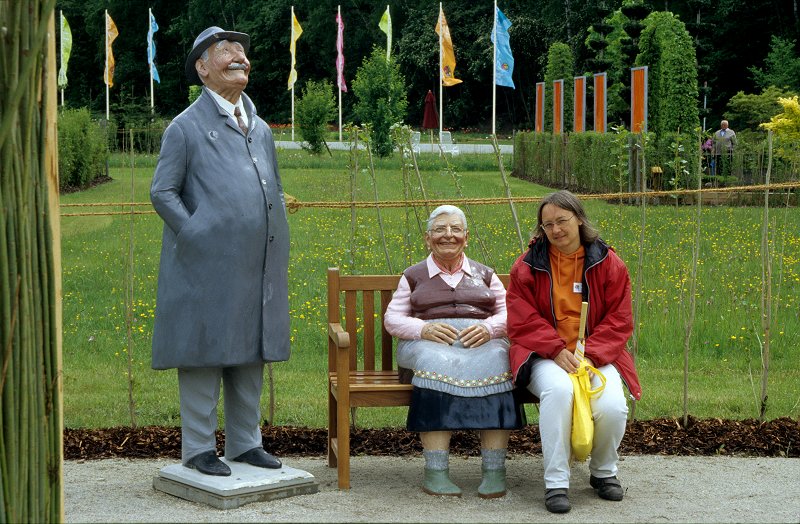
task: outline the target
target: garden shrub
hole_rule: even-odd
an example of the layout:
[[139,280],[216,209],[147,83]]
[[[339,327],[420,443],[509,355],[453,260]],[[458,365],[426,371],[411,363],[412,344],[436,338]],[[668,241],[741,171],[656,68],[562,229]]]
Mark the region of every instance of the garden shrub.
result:
[[392,153],[391,126],[404,120],[408,105],[405,79],[393,58],[387,60],[385,49],[374,47],[370,56],[365,57],[351,86],[357,100],[353,110],[361,123],[370,125],[371,148],[374,153],[382,158]]
[[[624,129],[618,132],[600,133],[571,133],[555,136],[551,133],[520,132],[515,135],[513,176],[552,188],[565,188],[588,193],[616,193],[636,190],[636,181],[631,178],[628,162],[631,134]],[[661,167],[660,189],[694,189],[698,187],[699,137],[696,132],[688,133],[667,132],[660,141],[653,140],[651,133],[645,145],[645,175],[649,178],[648,187],[653,188],[658,182],[652,179],[652,167]],[[702,181],[717,187],[763,183],[767,165],[767,139],[760,133],[744,131],[739,138],[729,171],[722,176],[712,177],[707,166],[708,156],[703,164]],[[796,145],[799,140],[784,136],[776,136],[771,169],[771,181],[776,182],[795,180],[800,157],[786,158],[781,153],[800,150]],[[658,147],[656,143],[667,143],[666,147]]]
[[740,91],[729,100],[725,114],[725,118],[730,121],[731,128],[735,130],[738,137],[744,129],[756,130],[760,131],[762,123],[768,122],[775,116],[781,113],[782,107],[778,99],[794,96],[794,92],[773,86],[769,86],[759,94],[748,94]]
[[188,100],[190,104],[194,102],[197,98],[199,98],[202,92],[202,86],[198,85],[190,85],[188,95]]
[[688,133],[664,132],[648,151],[647,164],[653,166],[660,166],[663,171],[663,189],[697,189],[697,177],[699,157],[699,138],[695,132]]
[[105,173],[105,166],[108,156],[105,133],[91,118],[87,108],[79,109],[66,109],[60,112],[58,123],[60,189],[86,187],[94,180]]
[[302,147],[314,154],[321,154],[326,147],[325,136],[327,129],[327,125],[336,115],[336,105],[332,90],[332,85],[329,81],[319,82],[311,80],[304,85],[302,97],[297,103],[296,112],[296,119],[300,134],[305,143]]
[[683,133],[691,133],[699,124],[697,73],[697,64],[695,48],[691,37],[680,19],[670,12],[653,12],[644,20],[645,28],[642,32],[639,41],[639,53],[636,59],[636,66],[648,66],[648,131],[655,134],[658,147],[663,150],[668,150],[671,140],[668,133],[678,130]]
[[[599,133],[591,132],[556,135],[549,133],[522,132],[515,135],[514,176],[553,188],[567,188],[584,192],[617,192],[620,186],[617,165],[620,153],[616,135],[612,133]],[[626,181],[624,189],[628,190]]]
[[553,81],[563,79],[563,116],[562,123],[564,132],[571,127],[572,123],[573,90],[574,62],[571,48],[567,44],[560,42],[555,42],[549,47],[544,81],[545,85],[545,95],[544,121],[550,124],[549,129],[553,130],[553,116],[554,90]]

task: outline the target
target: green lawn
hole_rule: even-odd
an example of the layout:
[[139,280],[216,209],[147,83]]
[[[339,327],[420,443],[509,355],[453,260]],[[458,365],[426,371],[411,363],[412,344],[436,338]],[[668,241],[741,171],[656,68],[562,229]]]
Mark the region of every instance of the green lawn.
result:
[[[131,424],[128,407],[128,350],[131,354],[137,424],[179,425],[177,383],[174,371],[153,371],[148,367],[162,224],[155,214],[101,216],[64,216],[61,221],[64,301],[64,402],[66,427],[99,427]],[[292,359],[275,365],[276,410],[274,423],[317,427],[326,426],[326,377],[325,270],[337,265],[346,273],[388,273],[388,264],[395,273],[426,256],[417,220],[427,218],[423,205],[413,207],[381,208],[383,236],[375,208],[304,207],[288,216],[291,230],[290,300],[293,348]],[[760,317],[762,208],[704,208],[696,312],[690,350],[689,412],[696,417],[748,418],[758,416],[763,335]],[[637,419],[681,415],[683,402],[683,342],[687,310],[695,211],[693,207],[648,206],[642,261],[638,364],[645,395],[636,408]],[[778,208],[772,210],[771,238],[774,313],[772,325],[767,417],[800,416],[800,343],[800,212]],[[351,198],[351,159],[345,151],[313,158],[303,151],[279,151],[284,189],[302,203],[349,202]],[[463,155],[452,160],[453,171],[434,155],[420,158],[421,178],[429,199],[487,198],[505,196],[505,190],[493,156]],[[508,203],[466,206],[471,237],[467,254],[506,273],[521,249]],[[110,202],[149,202],[148,188],[155,163],[154,157],[127,157],[115,156],[110,164],[113,181],[82,192],[62,196],[62,204]],[[638,277],[640,208],[587,199],[587,210],[604,236],[628,264],[634,285]],[[417,177],[407,159],[405,171],[398,156],[376,161],[375,178],[379,200],[391,201],[422,198]],[[359,410],[358,425],[403,425],[406,409]],[[375,191],[365,155],[359,157],[354,192],[358,201],[375,201]],[[524,237],[535,225],[536,202],[516,205]],[[544,195],[549,189],[510,178],[511,193],[518,197]],[[125,292],[129,281],[129,255],[131,232],[133,252],[133,307],[126,308]],[[120,207],[64,207],[63,213],[129,210]],[[530,408],[529,420],[536,420],[536,408]],[[387,264],[383,237],[390,257]]]

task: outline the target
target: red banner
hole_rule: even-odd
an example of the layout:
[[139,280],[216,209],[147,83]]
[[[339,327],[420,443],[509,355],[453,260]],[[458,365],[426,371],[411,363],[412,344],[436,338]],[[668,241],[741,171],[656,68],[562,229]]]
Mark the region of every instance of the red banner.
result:
[[585,131],[586,96],[586,77],[584,76],[574,77],[573,102],[574,111],[573,118],[573,130],[577,133]]
[[645,66],[631,69],[631,130],[635,133],[647,132],[648,78],[648,67]]
[[536,84],[535,122],[535,132],[544,132],[544,108],[545,86],[545,82],[540,82]]
[[559,134],[563,133],[563,103],[564,99],[563,86],[564,81],[562,79],[553,81],[553,134]]
[[594,97],[593,113],[594,119],[594,132],[605,133],[607,125],[607,99],[606,95],[607,79],[606,72],[601,73],[597,73],[593,75]]

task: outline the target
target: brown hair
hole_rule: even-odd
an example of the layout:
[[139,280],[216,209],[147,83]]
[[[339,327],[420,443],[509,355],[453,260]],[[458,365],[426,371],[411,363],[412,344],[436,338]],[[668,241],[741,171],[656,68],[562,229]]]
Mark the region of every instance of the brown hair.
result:
[[545,234],[542,228],[542,211],[545,205],[550,204],[562,209],[572,212],[582,223],[579,228],[581,243],[585,244],[593,242],[599,238],[599,233],[591,223],[587,216],[583,206],[579,199],[572,193],[566,190],[561,190],[545,196],[539,206],[537,216],[537,225],[532,235],[532,240],[546,238]]

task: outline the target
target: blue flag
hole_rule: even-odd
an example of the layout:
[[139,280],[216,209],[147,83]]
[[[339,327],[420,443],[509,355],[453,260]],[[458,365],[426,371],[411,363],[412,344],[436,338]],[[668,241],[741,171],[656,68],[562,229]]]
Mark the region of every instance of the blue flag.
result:
[[160,84],[160,80],[154,61],[156,52],[156,48],[154,40],[154,33],[158,31],[159,28],[151,11],[149,15],[150,25],[147,38],[148,46],[148,63],[151,69],[153,79]]
[[496,12],[496,27],[492,30],[491,41],[496,44],[495,68],[496,70],[496,85],[505,86],[515,88],[512,78],[514,63],[509,41],[509,35],[508,31],[512,24],[504,14],[497,7]]

